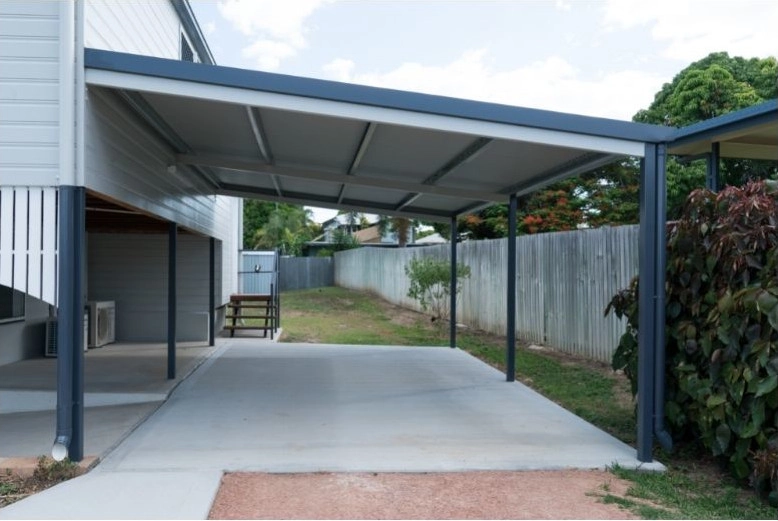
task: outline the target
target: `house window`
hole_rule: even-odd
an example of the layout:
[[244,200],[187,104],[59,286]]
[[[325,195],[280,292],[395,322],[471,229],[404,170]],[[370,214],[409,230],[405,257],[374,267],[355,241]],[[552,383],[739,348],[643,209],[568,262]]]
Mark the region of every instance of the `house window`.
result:
[[24,319],[25,309],[25,294],[6,286],[0,285],[0,323],[4,322]]
[[194,62],[194,54],[192,49],[184,34],[181,32],[181,60],[183,61]]

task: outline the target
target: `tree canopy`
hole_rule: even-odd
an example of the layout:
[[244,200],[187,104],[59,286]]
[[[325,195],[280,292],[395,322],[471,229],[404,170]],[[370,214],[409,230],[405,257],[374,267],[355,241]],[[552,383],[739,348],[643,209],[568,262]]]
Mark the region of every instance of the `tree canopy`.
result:
[[244,203],[244,247],[248,249],[279,249],[283,255],[300,255],[304,244],[314,238],[319,232],[319,227],[312,220],[310,211],[301,206],[281,203],[266,202],[246,199]]

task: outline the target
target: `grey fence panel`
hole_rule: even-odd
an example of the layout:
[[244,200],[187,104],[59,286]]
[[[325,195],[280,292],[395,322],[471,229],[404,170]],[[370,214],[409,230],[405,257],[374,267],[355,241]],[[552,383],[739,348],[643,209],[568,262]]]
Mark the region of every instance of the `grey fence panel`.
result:
[[[547,345],[568,352],[608,362],[626,325],[612,315],[605,317],[604,310],[613,295],[628,284],[638,271],[637,226],[623,226],[517,237],[517,335],[526,341]],[[476,328],[497,334],[506,334],[507,239],[464,242],[458,245],[458,260],[471,268],[471,278],[465,281],[458,303],[458,321]],[[418,310],[418,304],[406,296],[409,284],[403,268],[413,256],[421,255],[449,259],[450,248],[447,244],[421,248],[384,250],[376,248],[363,248],[340,252],[335,255],[334,277],[336,286],[371,291],[396,304]]]
[[281,257],[280,262],[279,286],[281,291],[314,288],[334,285],[333,259],[329,257]]

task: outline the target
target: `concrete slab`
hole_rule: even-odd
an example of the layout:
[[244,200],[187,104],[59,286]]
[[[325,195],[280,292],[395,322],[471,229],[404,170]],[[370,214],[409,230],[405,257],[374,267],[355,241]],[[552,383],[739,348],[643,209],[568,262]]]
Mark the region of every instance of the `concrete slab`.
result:
[[[584,468],[603,468],[617,463],[625,467],[640,467],[635,450],[577,417],[519,383],[506,383],[501,373],[460,350],[445,348],[271,344],[240,338],[220,340],[223,347],[173,392],[168,400],[88,475],[0,510],[0,516],[19,518],[204,518],[217,489],[221,471],[302,472],[335,471],[407,472]],[[192,501],[192,510],[186,510],[182,503]],[[67,497],[68,508],[57,507]]]
[[0,509],[0,519],[206,519],[218,489],[222,473],[217,471],[148,473],[142,472],[117,472],[105,473],[96,469],[87,474],[44,491],[22,501]]
[[[56,411],[38,411],[0,415],[0,468],[4,468],[3,458],[36,457],[50,454],[56,428]],[[130,432],[160,406],[162,401],[104,407],[85,408],[85,428],[84,449],[85,455],[99,457],[115,447]]]
[[506,383],[502,374],[463,351],[444,348],[297,345],[282,344],[258,346],[233,339],[230,348],[188,379],[162,408],[101,465],[115,470],[246,470],[272,472],[514,470],[572,468],[604,468],[615,463],[627,467],[640,466],[633,449],[519,383]]

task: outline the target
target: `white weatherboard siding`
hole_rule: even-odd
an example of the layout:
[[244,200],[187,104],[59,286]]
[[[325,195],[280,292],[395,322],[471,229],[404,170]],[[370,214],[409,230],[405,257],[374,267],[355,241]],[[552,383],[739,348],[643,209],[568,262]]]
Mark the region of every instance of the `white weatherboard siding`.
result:
[[59,146],[59,23],[60,7],[59,2],[1,1],[0,6],[0,186],[54,186],[58,184]]
[[84,7],[85,19],[84,39],[86,47],[172,59],[180,59],[180,21],[171,2],[156,0],[135,1],[131,2],[87,0]]
[[[88,300],[107,300],[116,302],[116,329],[117,341],[132,342],[165,341],[167,332],[168,235],[164,234],[112,234],[90,233],[88,239]],[[179,234],[177,246],[177,341],[208,341],[208,317],[209,239],[187,234]]]

